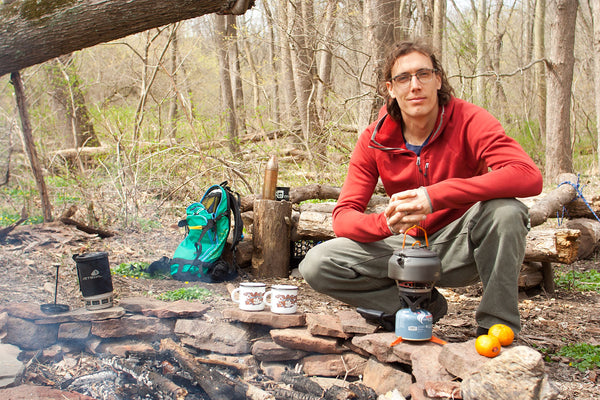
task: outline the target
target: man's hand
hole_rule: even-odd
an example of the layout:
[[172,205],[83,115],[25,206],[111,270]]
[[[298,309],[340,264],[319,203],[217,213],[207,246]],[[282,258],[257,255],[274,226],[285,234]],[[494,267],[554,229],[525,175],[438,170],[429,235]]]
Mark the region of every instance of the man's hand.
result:
[[396,193],[391,196],[390,201],[384,212],[388,226],[393,234],[401,234],[414,225],[425,219],[427,214],[431,213],[431,209],[425,188],[421,188],[408,190]]

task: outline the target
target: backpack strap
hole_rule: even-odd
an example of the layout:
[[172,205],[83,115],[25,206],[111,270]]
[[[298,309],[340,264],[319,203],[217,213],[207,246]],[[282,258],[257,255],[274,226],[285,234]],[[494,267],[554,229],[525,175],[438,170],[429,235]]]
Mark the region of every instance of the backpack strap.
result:
[[232,254],[233,264],[237,266],[235,255],[238,243],[242,240],[243,236],[243,221],[241,215],[241,202],[239,193],[235,192],[228,186],[228,182],[225,181],[220,184],[225,190],[227,197],[228,204],[232,214],[231,218],[233,219],[234,223],[232,245]]

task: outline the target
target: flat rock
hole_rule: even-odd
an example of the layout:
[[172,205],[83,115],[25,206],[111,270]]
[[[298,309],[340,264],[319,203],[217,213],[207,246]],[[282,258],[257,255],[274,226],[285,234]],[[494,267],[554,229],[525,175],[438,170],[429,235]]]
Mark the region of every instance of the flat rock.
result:
[[412,378],[411,374],[405,372],[389,364],[378,361],[375,357],[371,357],[366,364],[363,377],[363,383],[375,390],[378,395],[382,395],[392,390],[396,389],[404,396],[410,395],[410,387],[412,383]]
[[33,399],[56,400],[95,400],[94,398],[75,392],[63,391],[44,386],[24,385],[14,387],[5,389],[0,389],[0,398],[4,400],[29,400]]
[[174,331],[179,337],[182,343],[186,344],[201,350],[211,351],[222,354],[243,354],[250,353],[251,349],[250,342],[250,335],[246,329],[223,322],[210,322],[201,320],[189,319],[180,319],[176,322]]
[[121,300],[119,304],[127,311],[132,312],[140,313],[146,316],[151,316],[159,318],[193,318],[202,316],[212,306],[195,301],[178,300],[174,302],[170,302],[144,297],[134,297]]
[[159,338],[168,336],[172,334],[175,323],[175,321],[143,316],[144,315],[126,315],[121,318],[98,321],[93,321],[91,331],[92,334],[101,338],[110,338],[108,337],[118,338],[130,336],[149,338]]
[[0,312],[0,332],[4,332],[5,331],[5,327],[9,316],[7,312]]
[[58,324],[46,325],[40,325],[36,324],[30,320],[12,317],[9,317],[6,324],[6,336],[3,340],[3,342],[15,345],[22,349],[33,350],[42,349],[50,346],[56,343],[58,335]]
[[119,318],[125,315],[125,311],[120,305],[96,310],[90,310],[83,308],[74,309],[64,313],[50,315],[42,314],[42,316],[34,319],[36,324],[54,324],[66,322],[91,321],[99,321],[109,319],[114,319]]
[[458,400],[463,399],[461,392],[461,386],[460,382],[453,381],[451,382],[444,382],[426,381],[423,385],[426,393],[429,397],[438,398],[443,398],[454,399]]
[[344,349],[340,346],[335,338],[319,337],[312,336],[306,328],[289,328],[287,329],[272,329],[270,332],[271,336],[275,343],[279,344],[282,346],[294,349],[327,354],[341,354]]
[[39,304],[29,303],[9,303],[0,305],[0,312],[7,312],[9,316],[19,318],[33,320],[46,317],[47,315],[42,312]]
[[123,340],[111,341],[105,342],[101,342],[95,349],[95,354],[109,354],[118,356],[125,357],[128,352],[145,353],[151,354],[155,352],[154,348],[149,344],[145,342],[141,342],[138,340],[127,339]]
[[363,374],[367,363],[367,359],[355,353],[347,352],[339,355],[335,354],[323,354],[306,356],[302,359],[303,371],[307,376],[323,376],[327,377],[346,376],[358,376]]
[[503,349],[497,357],[490,359],[480,370],[473,373],[462,381],[461,388],[463,399],[468,400],[484,399],[505,400],[549,400],[556,399],[559,393],[550,383],[546,374],[542,355],[534,349],[524,346],[516,346],[512,348]]
[[381,362],[398,362],[410,365],[412,363],[411,356],[413,352],[422,351],[423,348],[440,346],[429,341],[404,341],[394,346],[390,346],[397,338],[394,332],[383,332],[360,336],[355,336],[352,340],[352,344],[375,356]]
[[241,310],[238,308],[228,308],[223,311],[223,317],[230,320],[247,323],[265,325],[274,328],[286,328],[304,326],[306,325],[306,319],[305,314],[301,313],[289,314],[276,314],[269,311],[249,311]]
[[270,362],[277,361],[297,360],[307,355],[306,351],[291,349],[280,345],[270,340],[257,340],[252,346],[251,352],[258,360]]
[[[478,354],[475,348],[475,339],[468,340],[470,341],[459,343],[449,343],[443,346],[438,359],[440,363],[448,372],[454,376],[464,379],[473,373],[481,369],[485,364],[492,359]],[[509,348],[510,347],[503,347],[502,352]]]
[[17,376],[18,376],[22,373],[24,366],[22,362],[17,359],[21,351],[19,347],[9,344],[0,344],[0,387],[5,387],[14,382]]
[[78,340],[83,340],[88,338],[91,332],[91,322],[88,321],[84,322],[68,322],[60,324],[58,332],[58,339],[65,340],[73,339]]
[[353,310],[342,310],[337,313],[344,332],[350,334],[370,334],[374,333],[378,328],[376,325],[368,323],[359,313]]
[[442,350],[442,346],[437,345],[435,346],[424,346],[418,351],[412,352],[411,356],[412,373],[416,382],[424,385],[428,381],[448,382],[453,381],[454,377],[439,363],[439,355]]
[[351,337],[352,335],[344,332],[340,319],[337,315],[308,313],[306,316],[306,323],[309,331],[312,335],[321,336],[333,337],[346,339]]

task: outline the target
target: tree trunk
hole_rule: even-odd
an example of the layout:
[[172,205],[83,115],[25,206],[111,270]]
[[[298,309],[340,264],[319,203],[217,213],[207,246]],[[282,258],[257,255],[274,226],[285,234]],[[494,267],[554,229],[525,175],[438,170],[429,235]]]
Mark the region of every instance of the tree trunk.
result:
[[281,79],[276,61],[277,57],[276,50],[276,22],[270,7],[267,2],[262,2],[269,26],[268,25],[269,41],[269,50],[268,54],[272,80],[270,88],[270,97],[269,101],[271,109],[271,113],[275,121],[280,121],[281,119],[279,96],[279,83]]
[[[237,25],[236,16],[232,15],[227,15],[227,41],[229,56],[229,64],[231,69],[232,89],[234,100],[237,131],[237,137],[246,131],[245,125],[246,125],[244,114],[244,95],[242,85],[240,62],[240,54],[238,42]],[[236,143],[232,144],[232,148],[239,150],[236,139]]]
[[439,60],[442,61],[443,51],[443,39],[445,31],[446,12],[447,4],[447,0],[434,0],[433,21],[432,45],[435,50]]
[[598,168],[600,171],[600,3],[597,1],[592,1],[591,3],[593,23],[593,46],[594,72],[592,75],[594,79],[595,104],[596,116],[597,152],[598,161],[597,162]]
[[364,43],[365,53],[371,56],[365,68],[365,74],[362,80],[363,99],[360,104],[359,117],[359,132],[361,132],[375,119],[380,108],[383,104],[383,100],[379,93],[378,86],[380,82],[380,78],[381,68],[389,51],[389,47],[394,43],[394,28],[395,2],[387,0],[366,0],[365,3],[366,40]]
[[310,157],[319,164],[326,159],[326,146],[316,104],[317,85],[316,80],[317,72],[315,54],[315,39],[314,0],[296,0],[293,28],[294,44],[292,54],[292,63],[294,71],[294,79],[297,97],[296,99],[300,116],[304,142]]
[[35,178],[37,187],[40,195],[44,222],[52,222],[52,209],[39,160],[32,135],[32,131],[30,123],[22,80],[19,71],[11,73],[11,81],[14,87],[17,105],[21,120],[23,140],[25,149],[27,153],[32,171]]
[[322,119],[326,108],[325,105],[327,95],[331,88],[332,82],[332,60],[333,56],[332,45],[336,24],[335,12],[337,7],[337,0],[328,0],[325,12],[323,27],[324,34],[322,42],[318,74],[319,74],[317,97],[317,103],[319,107],[319,114]]
[[169,101],[168,124],[169,128],[168,137],[174,139],[176,138],[177,134],[178,110],[178,95],[179,91],[177,83],[178,57],[178,29],[179,25],[175,24],[172,28],[173,32],[171,44],[170,74],[172,86],[172,93]]
[[233,154],[237,153],[237,142],[238,132],[236,112],[232,84],[229,55],[227,39],[228,25],[227,16],[223,15],[215,15],[215,37],[219,63],[221,98],[222,109],[224,110],[226,122],[226,129],[229,146]]
[[64,116],[64,142],[67,147],[75,148],[85,146],[96,147],[100,145],[98,138],[97,138],[80,84],[80,79],[76,70],[72,65],[73,56],[71,55],[60,57],[54,60],[47,69],[50,81],[49,84],[53,98],[61,110],[61,116]]
[[[546,63],[537,63],[534,67],[536,87],[534,93],[536,93],[537,112],[540,132],[540,137],[544,144],[546,139],[546,107],[547,97],[546,74]],[[537,0],[536,5],[534,23],[534,59],[539,60],[545,58],[545,22],[546,0]]]
[[296,93],[292,63],[292,55],[291,50],[292,44],[293,9],[292,2],[276,2],[277,6],[278,17],[280,21],[279,41],[281,54],[280,53],[281,73],[281,85],[283,94],[282,113],[285,119],[282,122],[288,125],[293,126],[297,119],[298,115],[298,107],[294,106],[297,98]]
[[[493,26],[494,24],[494,33],[491,45],[491,54],[490,58],[492,69],[495,73],[500,73],[501,58],[503,39],[506,29],[501,20],[503,6],[503,2],[499,2],[495,4]],[[493,98],[491,102],[494,109],[501,110],[505,107],[502,106],[507,103],[505,92],[502,83],[502,79],[495,79],[493,90]],[[499,114],[503,116],[505,112],[501,111]]]
[[572,88],[574,61],[574,44],[576,20],[578,5],[578,0],[550,0],[548,9],[551,23],[550,29],[552,33],[550,47],[551,53],[547,78],[548,85],[547,126],[545,174],[546,180],[551,181],[562,172],[573,172],[570,121],[571,89]]
[[486,107],[485,79],[486,79],[484,75],[486,62],[487,52],[486,30],[487,28],[487,0],[478,0],[477,17],[477,34],[476,43],[477,49],[476,72],[477,75],[476,80],[476,94],[477,104],[483,107]]
[[0,76],[80,49],[179,21],[211,13],[242,14],[254,4],[254,0],[238,0],[231,6],[232,2],[225,0],[174,0],[166,2],[158,2],[150,0],[118,0],[104,1],[86,0],[43,2],[24,0],[15,0],[10,2],[4,1],[0,6]]

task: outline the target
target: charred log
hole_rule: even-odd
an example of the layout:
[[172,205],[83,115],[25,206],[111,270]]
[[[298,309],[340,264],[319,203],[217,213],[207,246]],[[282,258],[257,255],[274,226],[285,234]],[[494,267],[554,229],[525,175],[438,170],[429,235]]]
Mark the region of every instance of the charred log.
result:
[[138,382],[152,389],[154,389],[169,395],[169,397],[178,400],[185,399],[188,393],[186,389],[179,386],[170,380],[159,374],[137,365],[131,362],[115,357],[104,361],[109,365],[118,370],[125,372],[133,377]]
[[202,364],[198,362],[199,360],[191,354],[182,346],[173,341],[173,339],[168,338],[161,340],[160,350],[170,352],[175,360],[194,377],[200,386],[212,400],[235,400],[237,399],[264,400],[273,398],[268,393],[254,386],[237,379],[233,379],[221,373],[215,369]]
[[317,383],[304,375],[297,373],[293,371],[284,371],[281,375],[281,381],[285,383],[290,385],[294,390],[319,397],[323,396],[324,389]]
[[323,397],[324,400],[358,400],[360,399],[357,394],[352,391],[351,389],[342,387],[340,386],[334,385],[327,389]]
[[275,388],[271,392],[276,399],[281,400],[321,400],[322,397],[287,389],[279,388]]
[[357,395],[359,400],[377,400],[378,396],[374,389],[363,384],[359,383],[351,383],[348,388],[353,391]]

